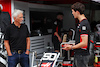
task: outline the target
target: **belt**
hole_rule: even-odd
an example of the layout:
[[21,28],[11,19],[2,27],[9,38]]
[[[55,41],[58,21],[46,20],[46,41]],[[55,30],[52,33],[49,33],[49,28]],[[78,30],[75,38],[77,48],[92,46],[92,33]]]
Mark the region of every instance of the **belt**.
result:
[[15,53],[21,54],[26,51],[24,50],[10,50],[13,52],[17,52]]

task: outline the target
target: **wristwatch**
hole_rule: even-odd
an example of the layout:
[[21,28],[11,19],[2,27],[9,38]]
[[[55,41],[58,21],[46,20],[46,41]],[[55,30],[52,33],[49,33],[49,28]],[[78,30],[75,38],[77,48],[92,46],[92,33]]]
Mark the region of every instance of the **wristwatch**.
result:
[[72,44],[71,49],[72,50],[74,49],[72,48],[73,46]]
[[27,49],[27,51],[30,51],[30,49]]

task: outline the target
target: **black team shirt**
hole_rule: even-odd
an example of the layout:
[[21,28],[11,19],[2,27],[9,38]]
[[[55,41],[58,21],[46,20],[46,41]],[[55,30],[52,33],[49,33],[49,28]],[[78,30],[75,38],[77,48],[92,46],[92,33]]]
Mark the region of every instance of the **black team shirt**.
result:
[[89,51],[87,50],[89,50],[90,38],[90,25],[87,19],[84,19],[80,22],[79,23],[77,27],[75,39],[75,44],[77,44],[81,42],[82,41],[81,36],[82,35],[88,35],[88,44],[86,49],[84,48],[75,49],[75,55],[89,55]]
[[15,27],[15,24],[10,24],[12,25],[9,25],[6,29],[5,37],[4,38],[5,40],[9,40],[10,49],[13,50],[26,50],[27,43],[26,42],[26,38],[29,37],[29,32],[27,26],[25,24],[21,24],[20,28],[19,29],[16,25]]
[[58,37],[54,35],[56,34],[53,33],[57,32],[60,37],[61,35],[61,31],[62,25],[62,21],[58,19],[56,19],[56,20],[53,24],[53,30],[52,37],[53,41],[55,36],[56,37]]

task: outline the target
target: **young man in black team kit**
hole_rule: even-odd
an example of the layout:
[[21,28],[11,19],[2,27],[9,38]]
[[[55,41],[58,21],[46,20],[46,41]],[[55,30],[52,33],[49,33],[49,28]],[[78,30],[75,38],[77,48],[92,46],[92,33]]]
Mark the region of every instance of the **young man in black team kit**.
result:
[[59,52],[60,48],[60,44],[62,40],[61,37],[61,33],[62,23],[63,17],[63,13],[59,12],[58,14],[57,12],[57,16],[55,22],[53,24],[53,28],[52,39],[54,46],[54,48],[55,52]]
[[90,35],[90,25],[87,19],[84,14],[85,6],[81,3],[77,2],[71,6],[73,16],[75,17],[73,18],[78,18],[79,22],[78,26],[77,27],[75,39],[75,44],[74,45],[70,45],[66,44],[65,43],[64,48],[61,48],[65,50],[70,50],[74,49],[75,52],[74,57],[74,63],[73,67],[88,67],[89,55],[89,49]]

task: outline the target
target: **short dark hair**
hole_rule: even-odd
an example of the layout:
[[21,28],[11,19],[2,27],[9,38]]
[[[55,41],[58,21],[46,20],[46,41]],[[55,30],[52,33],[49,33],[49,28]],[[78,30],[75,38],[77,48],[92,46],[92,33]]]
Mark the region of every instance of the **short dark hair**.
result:
[[57,16],[59,15],[63,15],[63,16],[65,15],[61,12],[59,12],[58,11]]
[[85,9],[85,5],[79,2],[74,3],[71,7],[71,10],[72,8],[75,12],[78,11],[81,13],[79,14],[84,14]]

